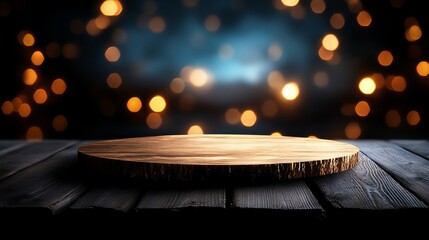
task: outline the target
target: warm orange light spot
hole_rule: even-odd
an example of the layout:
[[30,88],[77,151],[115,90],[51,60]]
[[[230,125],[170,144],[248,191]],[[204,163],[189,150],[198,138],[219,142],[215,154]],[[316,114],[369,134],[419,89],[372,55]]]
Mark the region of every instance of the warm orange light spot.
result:
[[428,76],[429,74],[429,63],[426,61],[422,61],[417,64],[416,69],[417,73],[421,76]]
[[279,132],[275,132],[271,133],[271,136],[278,137],[278,136],[282,136],[283,135]]
[[48,96],[45,90],[41,88],[39,89],[38,89],[34,92],[33,97],[34,101],[39,104],[41,104],[45,103],[48,97]]
[[324,36],[322,40],[322,45],[325,49],[329,51],[333,51],[337,49],[339,45],[339,41],[337,37],[333,34],[328,34]]
[[323,71],[319,71],[314,74],[313,81],[314,82],[316,86],[320,87],[324,87],[328,85],[329,81],[329,75],[325,72]]
[[369,26],[371,24],[372,20],[371,15],[366,11],[360,11],[356,18],[359,25],[365,27]]
[[185,83],[182,78],[175,78],[171,81],[170,86],[170,88],[173,93],[179,94],[183,92],[185,88]]
[[19,112],[19,108],[23,103],[22,99],[19,97],[15,97],[12,101],[13,106],[13,110],[16,112]]
[[20,116],[24,118],[29,116],[31,112],[31,109],[30,105],[26,103],[22,103],[19,107],[18,112]]
[[60,78],[56,78],[51,85],[51,89],[53,93],[59,95],[63,94],[66,90],[67,86],[64,80]]
[[110,24],[110,19],[107,17],[103,15],[99,15],[95,20],[95,26],[96,24],[97,28],[102,29],[106,29]]
[[166,103],[165,99],[161,96],[159,95],[155,95],[149,102],[149,107],[150,107],[152,111],[157,112],[162,112],[166,107]]
[[220,21],[219,17],[218,17],[214,15],[209,15],[204,22],[205,27],[208,31],[212,32],[216,32],[220,27]]
[[32,54],[31,59],[32,63],[37,66],[43,65],[41,64],[43,63],[45,59],[42,52],[40,51],[36,51]]
[[29,47],[34,45],[35,41],[35,40],[34,36],[30,33],[26,33],[23,38],[22,41],[22,42],[24,45]]
[[241,114],[239,110],[236,108],[230,108],[226,111],[225,115],[225,119],[227,123],[232,125],[233,124],[238,124],[240,121]]
[[91,21],[90,19],[86,25],[86,30],[90,36],[96,36],[100,34],[101,33],[101,29],[97,27],[96,22],[95,24],[95,19],[91,19]]
[[331,26],[335,29],[342,29],[345,24],[345,20],[342,14],[340,13],[336,13],[331,16],[330,21]]
[[309,135],[308,138],[318,139],[317,138],[317,136],[313,135]]
[[105,52],[105,58],[110,62],[114,62],[118,61],[121,55],[120,51],[117,47],[113,46],[112,46],[108,48],[107,48]]
[[390,66],[393,61],[393,56],[390,51],[386,50],[382,51],[381,51],[378,56],[378,61],[380,65],[385,66]]
[[323,46],[321,46],[318,51],[318,54],[321,59],[325,61],[328,61],[332,59],[334,55],[334,52],[326,50]]
[[9,115],[13,112],[14,108],[13,103],[10,101],[5,101],[2,105],[2,109],[1,107],[3,114],[8,115]]
[[296,6],[299,2],[299,0],[281,0],[281,1],[285,6],[290,7]]
[[53,119],[52,124],[52,125],[55,131],[60,132],[61,132],[65,131],[68,125],[68,123],[67,118],[63,115],[58,115]]
[[192,125],[188,130],[187,134],[189,135],[202,134],[203,134],[203,129],[198,125]]
[[386,125],[392,128],[395,128],[399,126],[401,122],[401,117],[398,111],[396,110],[389,110],[386,114],[385,119]]
[[355,109],[356,114],[361,117],[365,117],[369,114],[370,110],[370,108],[369,104],[365,101],[361,101],[356,104]]
[[159,16],[155,16],[157,17],[153,17],[149,22],[149,28],[152,32],[156,33],[160,33],[160,32],[164,31],[164,30],[166,26],[165,22],[163,18]]
[[373,93],[375,91],[376,87],[376,85],[373,79],[369,77],[366,77],[362,79],[359,84],[359,88],[361,92],[368,95]]
[[285,99],[288,100],[293,100],[297,98],[299,94],[299,87],[297,83],[295,82],[292,82],[285,84],[282,90],[282,94]]
[[420,115],[417,111],[413,110],[411,111],[407,114],[407,121],[409,125],[417,125],[420,121],[421,120]]
[[190,74],[189,79],[192,85],[193,85],[196,87],[202,87],[207,84],[209,80],[209,76],[207,72],[204,69],[198,68],[194,69],[193,69]]
[[23,74],[23,80],[24,84],[28,85],[32,85],[36,82],[38,77],[36,71],[30,68],[28,69],[26,69]]
[[312,0],[310,4],[310,7],[314,13],[318,13],[319,14],[324,12],[326,8],[326,4],[325,4],[324,0]]
[[110,73],[106,81],[108,86],[113,89],[119,88],[120,87],[122,83],[122,79],[120,75],[117,73]]
[[29,140],[42,140],[43,138],[43,133],[39,126],[33,126],[29,128],[26,133],[26,138]]
[[352,139],[356,139],[360,137],[361,133],[361,128],[358,123],[354,122],[348,123],[345,129],[345,133],[347,138]]
[[257,119],[257,117],[253,110],[247,110],[243,112],[240,119],[242,124],[247,127],[251,127],[256,123]]
[[282,88],[284,86],[285,82],[284,77],[282,73],[278,71],[272,71],[268,76],[267,81],[269,86],[273,89],[278,90]]
[[405,33],[405,36],[408,41],[413,42],[419,40],[421,38],[422,34],[421,28],[417,25],[413,25],[407,29]]
[[405,78],[401,76],[396,76],[394,77],[393,77],[390,83],[392,90],[398,92],[403,92],[406,88],[407,85],[406,82]]
[[100,11],[106,16],[118,16],[122,11],[123,10],[122,5],[119,0],[107,0],[103,2],[100,7]]
[[269,117],[274,117],[278,112],[278,107],[276,103],[272,100],[267,100],[263,103],[262,108],[262,112],[264,116]]
[[126,107],[127,105],[127,109],[131,112],[136,112],[140,111],[141,107],[142,109],[142,104],[141,100],[137,97],[131,97],[127,102]]
[[160,114],[155,112],[151,112],[146,119],[146,122],[149,128],[153,129],[157,129],[161,126],[162,122],[162,118]]

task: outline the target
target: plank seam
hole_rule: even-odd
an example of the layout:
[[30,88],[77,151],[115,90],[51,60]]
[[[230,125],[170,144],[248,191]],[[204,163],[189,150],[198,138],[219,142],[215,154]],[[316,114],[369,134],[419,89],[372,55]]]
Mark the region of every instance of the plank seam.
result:
[[38,161],[15,172],[11,174],[0,179],[0,181],[4,181],[4,180],[9,178],[9,177],[13,176],[18,173],[26,169],[34,166],[45,161],[58,153],[72,147],[78,143],[75,141],[73,141],[68,144],[70,145],[66,145],[62,147],[48,155],[44,158],[42,160]]
[[409,152],[416,155],[421,157],[427,160],[429,160],[429,158],[417,152],[413,151],[413,150],[401,145],[402,144],[399,144],[391,140],[389,140],[389,142]]

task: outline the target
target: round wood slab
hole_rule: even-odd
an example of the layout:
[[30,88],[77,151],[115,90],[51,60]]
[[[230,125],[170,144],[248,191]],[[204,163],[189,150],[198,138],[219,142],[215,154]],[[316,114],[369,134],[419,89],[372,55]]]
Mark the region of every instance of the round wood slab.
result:
[[142,178],[146,180],[163,181],[181,181],[224,180],[254,180],[258,179],[271,180],[279,180],[323,175],[340,172],[355,166],[359,161],[358,157],[359,149],[352,145],[337,141],[318,139],[294,137],[279,137],[256,135],[170,135],[100,141],[81,146],[78,152],[80,162],[86,167],[99,173]]

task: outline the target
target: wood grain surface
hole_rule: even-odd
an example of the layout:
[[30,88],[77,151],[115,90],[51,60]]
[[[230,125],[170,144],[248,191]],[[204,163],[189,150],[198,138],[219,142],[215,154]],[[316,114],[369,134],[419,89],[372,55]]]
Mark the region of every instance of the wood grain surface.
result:
[[184,181],[220,179],[256,180],[254,179],[279,180],[324,175],[346,170],[358,164],[358,148],[350,144],[329,140],[293,137],[279,137],[252,135],[172,135],[168,136],[160,136],[109,140],[90,143],[79,148],[79,160],[85,167],[100,173],[142,178],[148,180]]

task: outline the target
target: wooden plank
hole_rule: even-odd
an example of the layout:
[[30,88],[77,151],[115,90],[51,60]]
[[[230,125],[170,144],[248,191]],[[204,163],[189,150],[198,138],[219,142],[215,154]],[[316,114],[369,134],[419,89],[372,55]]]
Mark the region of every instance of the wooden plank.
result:
[[323,175],[343,171],[357,164],[358,148],[349,144],[330,140],[295,137],[277,137],[258,135],[247,135],[206,134],[202,135],[181,135],[159,136],[110,140],[96,142],[83,146],[79,150],[79,159],[86,167],[95,171],[107,174],[141,178],[156,181],[202,181],[213,180],[217,182],[221,180],[258,180],[262,179],[279,180]]
[[29,143],[27,141],[17,140],[0,140],[0,157],[5,154],[23,147]]
[[75,143],[70,141],[56,140],[50,140],[34,143],[29,144],[23,147],[10,152],[4,155],[0,159],[0,180],[5,178],[23,169],[48,158],[54,154],[74,144]]
[[137,203],[140,199],[141,195],[141,191],[135,184],[119,183],[108,181],[104,183],[95,184],[95,186],[91,186],[89,190],[75,202],[69,207],[72,209],[77,210],[98,208],[99,209],[111,209],[123,212],[129,212]]
[[169,188],[149,189],[143,196],[136,209],[138,210],[161,209],[180,209],[196,207],[201,208],[226,208],[226,193],[225,188],[221,187],[178,187],[176,188]]
[[429,204],[429,161],[402,148],[394,144],[385,141],[369,140],[354,141],[353,144],[357,145],[363,153],[387,172],[404,187],[411,191],[427,204]]
[[412,152],[425,158],[429,160],[429,141],[427,140],[393,140],[390,142],[392,142]]
[[[39,208],[48,210],[55,214],[59,212],[65,208],[78,198],[86,190],[86,185],[82,180],[77,158],[77,150],[80,145],[75,145],[56,153],[52,153],[52,149],[43,144],[43,147],[29,148],[34,151],[42,150],[39,154],[32,152],[27,149],[24,151],[28,155],[14,154],[14,156],[19,157],[21,162],[25,163],[25,160],[31,161],[33,157],[38,156],[38,157],[51,155],[50,157],[18,172],[7,178],[0,181],[0,207],[5,208]],[[57,142],[53,142],[56,149],[71,145],[76,142],[66,141]]]
[[321,212],[322,208],[321,206],[306,184],[302,179],[298,181],[290,181],[283,183],[268,184],[260,185],[236,187],[233,191],[233,206],[238,208],[267,209],[296,210],[317,210]]
[[320,189],[324,196],[334,208],[341,209],[375,209],[380,210],[414,208],[428,208],[425,204],[418,199],[411,193],[405,189],[388,174],[376,164],[363,154],[360,154],[360,163],[356,167],[344,172],[323,177],[315,178],[313,180]]

